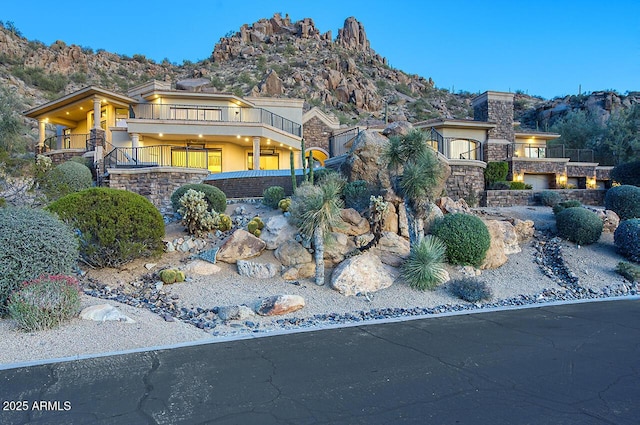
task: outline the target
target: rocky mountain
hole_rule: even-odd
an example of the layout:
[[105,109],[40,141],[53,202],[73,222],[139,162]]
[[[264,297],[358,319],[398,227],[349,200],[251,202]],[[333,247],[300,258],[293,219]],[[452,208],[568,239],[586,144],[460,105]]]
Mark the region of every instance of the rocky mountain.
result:
[[[471,118],[473,114],[470,100],[475,95],[464,91],[456,94],[438,88],[432,79],[406,73],[388,66],[388,61],[372,49],[363,24],[352,17],[347,18],[335,38],[330,31],[321,34],[310,17],[293,23],[287,15],[276,14],[272,17],[242,26],[239,31],[221,38],[208,59],[195,63],[186,61],[181,65],[164,61],[158,64],[142,55],[126,56],[57,41],[49,46],[25,38],[12,26],[0,26],[0,85],[13,89],[26,108],[93,84],[123,93],[131,86],[153,79],[175,82],[187,78],[207,78],[215,90],[240,95],[297,97],[305,99],[307,109],[317,106],[337,116],[343,124],[378,124],[387,119],[391,121],[406,120],[413,122],[434,118]],[[568,105],[566,110],[576,107],[571,98],[546,102],[540,98],[516,93],[515,111],[523,127],[542,129]],[[593,101],[604,109],[639,101],[636,95],[622,96],[611,94],[611,102],[605,99],[610,95],[603,92],[604,100]]]

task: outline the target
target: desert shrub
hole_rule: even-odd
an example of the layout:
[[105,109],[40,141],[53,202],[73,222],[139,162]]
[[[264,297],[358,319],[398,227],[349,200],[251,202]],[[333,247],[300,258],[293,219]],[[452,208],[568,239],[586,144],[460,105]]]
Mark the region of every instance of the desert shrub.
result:
[[409,256],[403,264],[401,270],[401,275],[409,284],[413,288],[421,290],[433,289],[438,285],[446,280],[447,274],[443,263],[446,247],[442,241],[436,237],[431,235],[427,235],[419,243],[412,246]]
[[204,198],[207,203],[209,210],[221,213],[225,212],[226,208],[226,195],[217,187],[207,184],[187,184],[176,189],[171,196],[171,200],[174,211],[178,211],[180,207],[180,198],[190,189],[204,193]]
[[279,186],[271,186],[264,190],[262,203],[265,205],[270,207],[274,209],[278,209],[278,204],[281,200],[285,198],[285,192],[283,187]]
[[559,214],[562,211],[568,208],[573,208],[582,206],[581,202],[577,200],[570,200],[566,201],[560,202],[553,207],[553,211],[555,215]]
[[510,181],[512,182],[508,182],[510,191],[511,190],[531,190],[532,186],[523,182],[515,181]]
[[339,173],[333,170],[324,168],[320,168],[315,170],[314,171],[314,184],[321,184],[324,179],[329,175],[334,174],[339,174]]
[[54,200],[71,193],[80,191],[91,187],[93,183],[91,171],[87,166],[74,161],[68,161],[58,165],[46,174],[44,181],[43,189],[48,197]]
[[489,184],[487,188],[489,189],[487,190],[510,190],[511,186],[510,187],[510,182],[506,181],[497,181]]
[[16,289],[24,281],[32,279],[44,274],[67,274],[73,271],[78,259],[78,243],[72,231],[62,222],[48,212],[37,209],[8,207],[0,209],[0,316],[5,314],[6,301],[11,292]]
[[631,282],[640,282],[640,267],[639,265],[627,262],[619,262],[616,268],[616,272]]
[[627,258],[636,262],[640,262],[640,218],[621,221],[614,233],[614,243],[618,249],[619,252]]
[[542,205],[546,206],[553,207],[561,202],[562,198],[557,192],[549,190],[544,190],[536,195],[537,201]]
[[371,194],[366,181],[362,180],[354,180],[356,181],[349,182],[344,185],[343,194],[346,209],[347,208],[352,208],[361,212],[365,210],[369,205]]
[[485,282],[472,278],[464,278],[451,281],[448,286],[449,292],[454,296],[463,300],[474,303],[483,300],[487,300],[491,298],[492,292]]
[[164,222],[160,213],[151,202],[142,196],[128,191],[106,188],[93,188],[68,195],[49,205],[47,209],[56,214],[78,233],[80,241],[80,254],[82,259],[89,264],[97,267],[118,266],[131,261],[136,258],[160,254],[163,250]]
[[614,211],[619,216],[621,220],[625,220],[635,218],[640,218],[640,187],[630,185],[614,186],[606,192],[605,199],[605,208]]
[[44,275],[36,279],[24,282],[20,288],[13,292],[9,299],[7,309],[10,317],[15,320],[21,329],[28,332],[53,328],[77,315],[80,309],[80,290],[77,280],[71,276],[61,275]]
[[69,159],[69,162],[75,162],[85,166],[90,169],[92,165],[92,161],[88,158],[81,156],[76,156]]
[[290,198],[287,198],[280,200],[278,204],[278,208],[283,212],[288,212],[290,208],[291,204],[291,200]]
[[601,235],[603,227],[603,223],[596,213],[581,207],[567,208],[559,212],[556,216],[556,225],[559,235],[564,239],[575,242],[582,245],[586,245],[594,243],[598,241]]
[[457,214],[448,214],[434,223],[431,233],[443,240],[446,246],[446,257],[451,264],[455,264],[479,266],[482,262],[490,245],[490,234],[484,222],[479,218],[473,215],[456,213]]
[[182,217],[181,223],[186,227],[189,234],[200,236],[201,235],[219,227],[220,223],[220,217],[218,213],[214,211],[209,211],[207,202],[205,199],[205,193],[191,189],[189,189],[179,200],[180,206],[178,210]]
[[631,185],[636,187],[640,186],[640,161],[635,161],[617,165],[611,170],[610,175],[611,179],[621,185]]
[[487,163],[487,167],[484,171],[484,175],[485,183],[489,185],[495,182],[502,181],[506,180],[509,168],[507,162],[501,161],[493,161]]

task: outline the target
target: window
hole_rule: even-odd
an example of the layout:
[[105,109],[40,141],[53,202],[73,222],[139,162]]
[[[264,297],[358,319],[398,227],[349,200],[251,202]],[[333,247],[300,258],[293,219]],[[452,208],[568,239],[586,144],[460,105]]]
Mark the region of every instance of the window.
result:
[[222,172],[222,149],[208,149],[208,170],[212,173],[218,173]]
[[546,158],[546,148],[544,147],[532,146],[525,146],[525,157],[530,158]]
[[190,107],[170,107],[170,119],[183,120],[212,121],[221,121],[222,110],[218,109],[204,108]]
[[[261,153],[260,158],[260,170],[279,170],[279,155],[276,153]],[[247,168],[249,170],[253,170],[253,152],[248,153]]]
[[183,167],[207,169],[207,150],[195,148],[173,148],[171,151],[171,165],[174,167]]
[[450,141],[450,150],[449,159],[461,159],[474,160],[478,159],[477,156],[478,146],[478,142],[470,140],[462,139],[458,139]]

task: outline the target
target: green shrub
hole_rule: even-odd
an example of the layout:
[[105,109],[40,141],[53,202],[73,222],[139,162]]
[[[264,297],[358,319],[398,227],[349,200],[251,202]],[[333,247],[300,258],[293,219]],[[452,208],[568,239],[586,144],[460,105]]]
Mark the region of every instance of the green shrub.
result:
[[451,264],[471,265],[478,267],[482,262],[490,245],[490,235],[486,226],[480,218],[472,215],[456,213],[457,214],[447,214],[442,219],[436,220],[432,228],[432,233],[436,236],[443,240],[446,246],[446,257]]
[[77,192],[91,187],[93,183],[91,171],[87,166],[74,161],[68,161],[58,165],[46,174],[43,188],[46,194],[49,198],[54,200],[71,193]]
[[22,282],[36,278],[44,274],[70,274],[77,265],[78,255],[78,242],[72,231],[61,221],[47,211],[37,209],[8,207],[0,209],[0,315],[4,315],[7,298]]
[[488,300],[492,297],[492,292],[485,282],[472,278],[463,278],[454,280],[449,283],[449,292],[454,296],[463,300],[474,303],[483,300]]
[[189,188],[179,200],[180,204],[178,211],[182,217],[181,224],[185,226],[189,234],[200,236],[208,232],[217,228],[220,224],[219,214],[214,211],[209,211],[207,202],[206,202],[204,193]]
[[636,218],[634,219],[624,220],[620,222],[614,234],[614,243],[622,255],[631,260],[636,262],[640,262],[640,218]]
[[315,170],[314,171],[314,184],[317,184],[315,185],[321,184],[324,179],[328,176],[332,174],[339,174],[339,173],[333,170],[324,168],[320,168]]
[[349,182],[344,185],[343,194],[346,209],[347,208],[352,208],[361,212],[367,209],[369,205],[372,193],[368,186],[366,181],[362,180],[354,180],[356,181]]
[[640,282],[640,265],[635,264],[627,262],[619,262],[616,268],[616,272],[631,282]]
[[516,181],[507,182],[509,183],[509,189],[512,190],[531,190],[532,186],[523,182]]
[[557,204],[553,207],[553,211],[555,215],[559,214],[562,211],[568,208],[573,208],[582,206],[581,202],[576,200],[567,200],[569,201],[564,201]]
[[68,195],[49,205],[47,209],[55,213],[72,228],[79,232],[81,257],[89,264],[99,267],[122,265],[136,258],[160,254],[163,250],[164,222],[161,215],[154,205],[142,196],[128,191],[106,188],[93,188]]
[[484,171],[484,175],[486,186],[496,182],[506,180],[509,168],[508,163],[503,161],[493,161],[487,163],[487,166]]
[[488,190],[510,190],[511,186],[510,187],[510,182],[504,181],[497,181],[489,184],[487,187]]
[[401,270],[401,275],[409,284],[413,288],[421,290],[431,290],[441,283],[445,281],[448,275],[444,267],[443,261],[446,247],[442,241],[436,237],[431,235],[427,235],[416,245],[412,246],[409,256],[403,264]]
[[567,208],[559,212],[556,216],[556,225],[559,235],[564,239],[575,242],[581,245],[586,245],[594,243],[598,241],[601,235],[603,227],[603,223],[596,213],[581,207]]
[[542,205],[546,206],[553,207],[560,203],[562,199],[560,195],[556,192],[551,190],[546,190],[541,192],[536,195],[537,201]]
[[635,218],[640,218],[640,187],[627,185],[611,187],[606,193],[605,198],[605,208],[614,211],[619,216],[621,220],[625,220]]
[[625,185],[640,186],[640,161],[635,161],[617,165],[611,170],[610,175],[611,179],[621,185]]
[[208,206],[208,210],[222,213],[226,211],[227,202],[226,195],[217,187],[207,184],[187,184],[176,189],[171,196],[171,200],[174,211],[178,211],[180,207],[180,198],[190,189],[204,193],[204,198]]
[[80,309],[80,290],[77,280],[71,276],[59,275],[45,275],[25,283],[10,296],[7,308],[10,317],[15,320],[21,329],[28,332],[53,328],[76,316]]
[[264,190],[262,203],[265,205],[270,207],[274,209],[278,209],[278,204],[281,200],[285,198],[285,192],[283,187],[279,186],[272,186]]

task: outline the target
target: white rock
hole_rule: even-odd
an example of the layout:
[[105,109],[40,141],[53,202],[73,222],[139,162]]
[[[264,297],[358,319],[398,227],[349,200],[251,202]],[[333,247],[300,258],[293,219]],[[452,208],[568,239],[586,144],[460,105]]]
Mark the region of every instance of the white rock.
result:
[[135,321],[122,313],[114,307],[108,304],[101,304],[88,307],[82,310],[79,317],[85,320],[102,321],[100,322],[109,321],[119,321],[127,323],[135,323]]
[[220,267],[207,261],[201,260],[194,260],[184,266],[184,271],[188,274],[193,274],[205,276],[212,275],[218,273],[221,269]]

